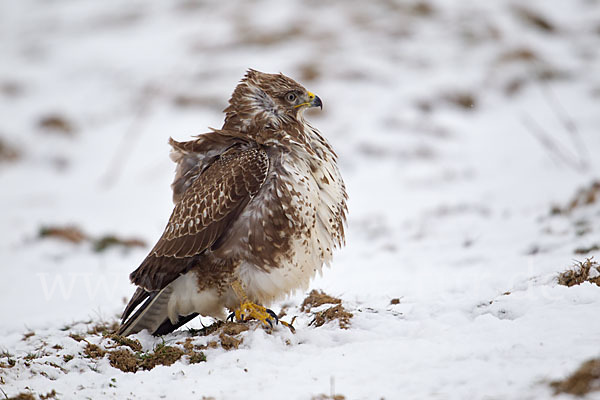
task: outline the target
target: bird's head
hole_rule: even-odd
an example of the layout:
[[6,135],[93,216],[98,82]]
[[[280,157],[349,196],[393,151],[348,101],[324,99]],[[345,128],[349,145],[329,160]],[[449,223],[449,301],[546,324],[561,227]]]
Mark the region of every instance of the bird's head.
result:
[[240,130],[245,131],[265,127],[270,127],[276,129],[282,128],[286,125],[297,123],[302,119],[303,112],[310,107],[322,107],[321,99],[290,78],[282,74],[269,74],[250,69],[235,89],[229,102],[229,106],[225,110],[226,114],[225,127],[229,124],[234,125]]

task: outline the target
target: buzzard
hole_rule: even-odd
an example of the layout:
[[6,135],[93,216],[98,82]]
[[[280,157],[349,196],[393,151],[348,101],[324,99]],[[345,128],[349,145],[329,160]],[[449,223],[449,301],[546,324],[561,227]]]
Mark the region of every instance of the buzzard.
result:
[[128,335],[146,329],[155,335],[168,334],[199,315],[225,318],[224,308],[231,311],[230,317],[240,321],[256,319],[268,327],[278,322],[276,314],[264,307],[300,288],[306,289],[312,277],[331,261],[333,249],[343,245],[347,207],[345,186],[336,163],[337,156],[325,138],[304,119],[304,110],[323,106],[320,98],[283,74],[269,74],[250,69],[235,89],[229,101],[223,126],[185,142],[170,140],[172,160],[178,165],[172,187],[175,206],[162,236],[141,264],[130,276],[137,289],[123,312],[119,334]]

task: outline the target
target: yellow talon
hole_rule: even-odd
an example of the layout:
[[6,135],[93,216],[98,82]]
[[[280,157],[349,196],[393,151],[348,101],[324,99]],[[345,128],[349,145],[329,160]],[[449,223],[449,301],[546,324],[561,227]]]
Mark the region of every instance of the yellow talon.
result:
[[273,329],[273,320],[276,324],[280,322],[294,333],[293,320],[291,324],[284,321],[280,321],[277,316],[273,311],[262,306],[251,302],[249,300],[243,289],[241,282],[235,281],[230,285],[240,300],[240,306],[232,312],[228,318],[229,319],[233,320],[234,316],[237,322],[245,322],[252,319],[261,321],[264,325],[270,329]]
[[265,307],[249,302],[243,302],[234,312],[236,321],[241,322],[247,321],[251,319],[255,319],[260,321],[264,324],[272,328],[273,324],[272,324],[271,320],[275,319],[276,321],[276,317],[268,312],[271,310],[267,310]]

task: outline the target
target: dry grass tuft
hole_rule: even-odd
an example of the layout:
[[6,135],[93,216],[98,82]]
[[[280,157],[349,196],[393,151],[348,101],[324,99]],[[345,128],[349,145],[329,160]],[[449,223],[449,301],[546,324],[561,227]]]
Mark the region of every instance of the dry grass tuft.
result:
[[578,285],[584,282],[589,282],[600,286],[600,265],[591,257],[583,261],[576,261],[575,265],[571,267],[572,268],[559,274],[558,279],[559,284],[570,287],[576,285]]
[[578,396],[583,396],[591,392],[600,390],[600,359],[592,359],[585,362],[571,375],[563,380],[551,382],[551,386],[555,389],[555,394],[566,393]]
[[134,351],[140,351],[142,350],[142,346],[140,342],[136,339],[132,339],[122,336],[115,334],[110,334],[105,336],[106,337],[116,342],[117,346],[126,346],[130,348]]
[[0,138],[0,162],[12,162],[17,160],[21,157],[21,153],[17,149],[10,145]]
[[515,7],[514,10],[515,14],[521,21],[530,26],[547,33],[552,33],[557,30],[554,24],[544,16],[533,10],[528,8],[522,7]]
[[56,398],[57,394],[56,390],[53,389],[50,393],[49,391],[46,395],[40,395],[40,399],[43,400],[51,399]]
[[344,395],[337,394],[329,395],[321,394],[312,397],[311,400],[344,400],[346,399]]
[[600,245],[598,244],[593,244],[593,245],[586,247],[579,247],[574,250],[574,253],[579,255],[583,255],[587,254],[591,252],[595,252],[600,251]]
[[449,93],[443,96],[443,99],[448,103],[461,108],[465,110],[471,110],[476,107],[477,101],[475,95],[472,93],[462,91],[458,91],[453,93]]
[[[150,370],[160,365],[170,366],[181,358],[186,352],[178,347],[161,344],[156,347],[153,352],[143,353],[138,352],[134,353],[127,349],[119,349],[110,351],[108,357],[111,366],[125,372],[131,372],[135,373],[139,370]],[[207,360],[203,353],[191,351],[187,354],[194,358],[194,363]]]
[[30,393],[28,393],[22,392],[12,397],[6,399],[9,400],[36,400],[34,396]]
[[88,343],[87,344],[83,351],[84,355],[87,357],[94,359],[103,358],[106,353],[106,351],[99,346],[94,344]]
[[89,328],[87,332],[89,334],[96,334],[107,335],[112,334],[112,333],[117,331],[119,327],[119,323],[116,321],[110,322],[112,323],[102,322],[98,323]]
[[135,373],[138,369],[138,359],[133,353],[128,350],[124,349],[117,350],[111,351],[108,357],[111,366],[115,368],[119,369],[124,372],[131,372]]
[[88,238],[86,234],[80,229],[74,226],[42,226],[39,231],[38,236],[41,238],[55,238],[73,243],[80,243]]
[[341,304],[341,299],[336,298],[326,294],[322,291],[318,291],[313,289],[309,294],[304,300],[301,306],[301,311],[305,312],[311,309],[311,308],[320,306],[324,304]]
[[337,320],[341,329],[348,329],[350,325],[350,320],[353,316],[353,314],[349,312],[343,307],[341,299],[336,298],[326,294],[322,291],[312,290],[307,298],[302,302],[301,311],[308,312],[314,307],[318,307],[324,304],[334,304],[336,305],[323,311],[316,312],[313,320],[308,324],[319,327],[328,322]]
[[152,369],[158,365],[162,365],[169,366],[180,359],[183,355],[184,351],[178,347],[172,346],[162,345],[158,345],[152,353],[142,355],[140,364],[139,365],[141,369],[148,370]]
[[319,327],[323,325],[328,322],[332,321],[337,320],[341,329],[348,329],[350,325],[350,320],[353,316],[353,314],[346,311],[344,307],[341,304],[330,308],[324,311],[318,312],[313,320],[309,325],[313,325]]
[[38,122],[38,126],[43,129],[49,132],[65,134],[66,135],[72,135],[75,130],[72,123],[66,118],[60,115],[56,114],[50,114],[40,118]]
[[119,246],[127,248],[138,247],[145,247],[146,243],[139,239],[134,238],[130,239],[123,239],[118,237],[114,235],[106,235],[99,238],[93,240],[93,248],[95,252],[102,252],[106,250],[111,247]]
[[573,210],[593,204],[597,202],[600,197],[600,181],[595,180],[587,187],[579,189],[575,195],[568,203],[565,207],[561,207],[556,205],[552,207],[551,212],[552,215],[567,214],[571,213]]
[[102,252],[112,247],[119,246],[124,248],[141,247],[145,247],[146,244],[143,240],[135,238],[128,238],[126,239],[120,238],[114,235],[106,235],[96,238],[91,237],[78,227],[74,226],[42,226],[39,231],[38,236],[40,238],[54,238],[76,244],[84,242],[91,242],[93,250],[96,252]]

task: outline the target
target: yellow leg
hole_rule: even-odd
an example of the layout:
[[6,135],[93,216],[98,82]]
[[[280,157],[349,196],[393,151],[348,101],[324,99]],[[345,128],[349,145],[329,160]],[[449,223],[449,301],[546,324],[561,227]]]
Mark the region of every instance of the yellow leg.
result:
[[280,321],[274,312],[260,305],[251,302],[248,298],[244,290],[240,281],[236,280],[231,285],[232,288],[240,302],[240,306],[228,317],[233,320],[234,315],[236,321],[243,322],[253,319],[260,320],[266,327],[273,328],[273,322],[277,323],[280,322],[287,327],[293,332],[296,332],[292,325],[284,321]]

